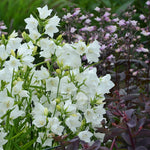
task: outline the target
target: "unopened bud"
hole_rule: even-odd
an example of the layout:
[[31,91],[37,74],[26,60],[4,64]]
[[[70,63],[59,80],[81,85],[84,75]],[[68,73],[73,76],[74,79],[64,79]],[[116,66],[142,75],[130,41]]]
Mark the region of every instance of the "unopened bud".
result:
[[23,80],[19,77],[18,76],[17,81],[21,81]]
[[48,114],[48,109],[46,107],[44,110],[44,115],[47,116]]
[[16,55],[14,51],[15,50],[11,50],[11,55],[15,57],[16,57]]
[[61,69],[56,69],[56,72],[59,76],[61,73]]
[[60,105],[56,105],[56,109],[59,111],[61,111],[61,106]]
[[57,104],[60,103],[60,98],[56,98],[55,100]]

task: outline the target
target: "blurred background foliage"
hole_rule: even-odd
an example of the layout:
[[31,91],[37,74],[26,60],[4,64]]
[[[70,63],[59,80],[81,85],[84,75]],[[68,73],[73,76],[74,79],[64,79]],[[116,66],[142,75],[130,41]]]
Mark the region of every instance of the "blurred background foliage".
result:
[[85,11],[93,12],[91,11],[93,11],[95,7],[104,7],[111,8],[113,13],[118,13],[119,15],[128,8],[128,6],[132,5],[134,4],[139,13],[143,13],[144,9],[144,5],[146,1],[147,0],[0,0],[0,20],[3,20],[7,27],[7,32],[11,32],[14,30],[24,30],[22,29],[26,26],[25,25],[24,19],[28,17],[32,13],[37,13],[37,12],[36,8],[39,7],[43,6],[46,4],[51,8],[57,13],[57,15],[61,17],[64,13],[62,9],[63,8],[65,7],[66,8],[78,7]]

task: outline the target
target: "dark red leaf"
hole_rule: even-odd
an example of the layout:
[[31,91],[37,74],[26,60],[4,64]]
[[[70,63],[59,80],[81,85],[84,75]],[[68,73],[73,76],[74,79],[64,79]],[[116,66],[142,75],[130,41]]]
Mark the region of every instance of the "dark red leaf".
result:
[[132,115],[135,110],[136,109],[128,109],[130,110],[126,110],[125,113],[128,119],[131,119]]
[[149,150],[147,148],[143,146],[140,146],[135,149],[136,150]]
[[131,145],[131,142],[130,137],[128,133],[125,132],[121,134],[122,137],[128,145]]
[[127,123],[127,125],[131,128],[135,127],[137,124],[137,117],[134,115]]

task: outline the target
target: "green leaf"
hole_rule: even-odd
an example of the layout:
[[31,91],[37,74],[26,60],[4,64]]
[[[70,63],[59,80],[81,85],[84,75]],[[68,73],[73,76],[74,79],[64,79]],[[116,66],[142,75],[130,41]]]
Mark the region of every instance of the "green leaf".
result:
[[12,140],[20,136],[21,134],[22,136],[22,134],[26,129],[25,127],[23,130],[16,135],[10,138],[10,140]]
[[102,1],[105,5],[105,6],[109,8],[110,6],[111,8],[111,4],[110,0],[102,0]]
[[20,148],[20,146],[14,142],[13,143],[13,144],[15,148],[15,150],[22,150],[24,149]]
[[21,147],[23,150],[25,150],[31,146],[36,140],[37,139],[34,139],[32,140]]
[[115,13],[117,13],[119,15],[129,7],[135,0],[130,0],[128,1],[122,5],[117,9]]

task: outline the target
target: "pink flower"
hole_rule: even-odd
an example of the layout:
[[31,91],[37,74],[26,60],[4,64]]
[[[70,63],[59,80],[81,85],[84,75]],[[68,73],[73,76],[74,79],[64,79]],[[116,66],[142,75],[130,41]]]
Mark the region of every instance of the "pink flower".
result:
[[107,25],[107,29],[112,33],[116,31],[117,27],[118,26],[112,25],[108,26]]
[[86,19],[85,22],[86,24],[87,22],[87,24],[91,22],[91,20],[90,19]]
[[79,9],[81,8],[75,8],[75,13],[74,11],[73,16],[75,16],[79,14],[81,10]]
[[71,27],[70,32],[73,33],[77,30],[73,27]]
[[114,55],[111,54],[111,55],[107,57],[107,60],[111,62],[112,61],[115,59]]
[[119,20],[119,18],[115,18],[111,21],[118,22]]
[[107,46],[106,45],[102,45],[100,49],[100,50],[104,50]]
[[147,31],[143,29],[141,33],[142,34],[145,36],[149,36],[150,34],[150,32]]
[[138,73],[138,71],[136,71],[131,74],[134,76],[136,76]]
[[78,19],[83,20],[87,18],[87,16],[83,15]]
[[139,48],[135,50],[138,52],[149,52],[149,50],[143,47],[139,47]]
[[146,17],[142,14],[138,17],[142,20],[146,19],[144,18]]
[[80,31],[89,31],[90,32],[95,30],[96,28],[96,26],[86,26],[82,28],[81,27]]
[[110,14],[109,12],[105,12],[105,15],[104,13],[103,17],[107,17],[111,15]]
[[67,19],[71,17],[72,17],[71,13],[67,13],[67,15],[65,15],[64,14],[63,19]]
[[123,19],[119,21],[118,24],[120,26],[124,26],[126,24],[124,19]]
[[99,22],[100,20],[101,22],[101,18],[97,17],[94,19]]
[[133,26],[136,26],[137,25],[137,21],[133,20],[130,21]]
[[100,12],[100,8],[98,7],[97,6],[94,10],[98,12]]
[[147,0],[146,5],[150,6],[150,1],[148,1]]
[[105,40],[109,39],[110,35],[111,34],[107,33],[106,34],[104,38]]

